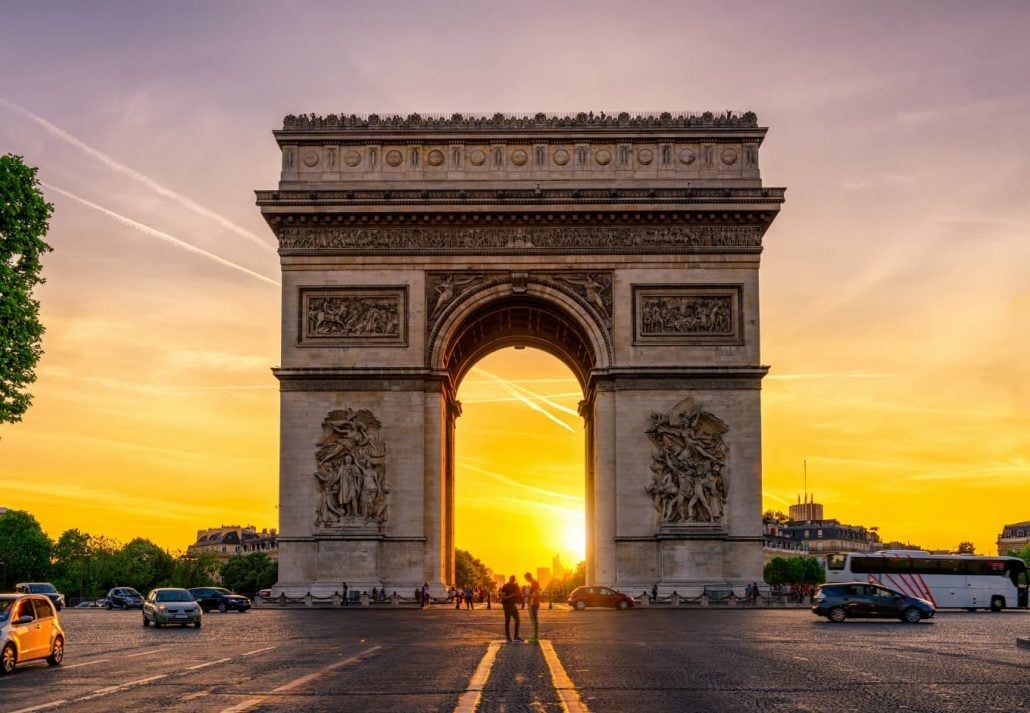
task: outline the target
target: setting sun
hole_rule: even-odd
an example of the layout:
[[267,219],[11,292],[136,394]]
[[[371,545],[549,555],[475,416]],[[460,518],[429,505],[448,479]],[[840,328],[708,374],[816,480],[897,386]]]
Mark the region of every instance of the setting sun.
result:
[[463,381],[458,394],[463,414],[457,421],[456,488],[456,547],[470,551],[497,573],[518,573],[550,564],[556,553],[566,567],[571,567],[584,558],[584,446],[583,423],[576,410],[583,393],[571,372],[560,361],[538,350],[502,349],[482,359]]

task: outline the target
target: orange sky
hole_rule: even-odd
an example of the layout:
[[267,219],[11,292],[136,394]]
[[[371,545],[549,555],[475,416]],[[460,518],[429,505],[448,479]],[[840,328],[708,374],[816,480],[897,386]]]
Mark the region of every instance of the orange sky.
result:
[[[0,83],[0,147],[36,164],[55,208],[40,298],[46,333],[33,406],[21,424],[0,426],[0,506],[33,511],[53,538],[70,526],[124,540],[141,534],[173,550],[187,546],[199,528],[231,524],[277,525],[278,392],[269,369],[279,362],[278,258],[251,191],[276,184],[280,157],[271,134],[286,113],[626,110],[754,110],[770,131],[760,154],[764,184],[787,187],[787,203],[766,237],[761,276],[762,361],[773,368],[762,386],[765,506],[783,509],[801,493],[804,460],[810,488],[831,518],[880,528],[882,536],[944,549],[968,539],[988,553],[1003,524],[1030,519],[1030,201],[1030,95],[1027,3],[871,2],[853,6],[801,0],[726,4],[642,1],[628,17],[623,3],[432,4],[386,1],[356,8],[315,2],[294,4],[285,23],[280,4],[153,6],[124,2],[59,8],[28,2],[6,8],[0,34],[0,64],[20,69]],[[569,412],[580,398],[567,370],[529,352],[493,356],[462,384],[458,444],[458,541],[497,568],[548,565],[556,550],[573,565],[572,527],[582,519],[582,424]],[[526,552],[487,554],[490,529],[514,521],[526,531]],[[503,380],[514,380],[529,392],[553,398],[545,413],[513,398]]]

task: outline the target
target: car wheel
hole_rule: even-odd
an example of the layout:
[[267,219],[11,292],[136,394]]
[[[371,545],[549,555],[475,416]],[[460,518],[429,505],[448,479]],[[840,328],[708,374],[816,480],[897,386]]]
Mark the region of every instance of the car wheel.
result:
[[200,618],[199,620],[199,617],[194,623],[194,627],[198,629],[201,628],[202,623]]
[[163,624],[155,617],[153,624],[155,628],[162,628]]
[[63,660],[64,652],[63,638],[59,636],[55,639],[50,656],[46,658],[48,665],[53,666],[60,665]]
[[105,608],[109,611],[113,609],[113,605],[110,601],[106,601],[108,602],[105,602]]
[[8,643],[4,647],[0,656],[0,675],[11,673],[15,668],[17,661],[17,654],[13,643]]
[[626,610],[628,607],[628,603],[620,600],[616,605],[617,609],[622,610]]
[[918,609],[914,607],[905,608],[901,618],[907,623],[919,623],[921,619],[921,615]]
[[846,613],[842,607],[834,607],[828,612],[827,618],[832,622],[839,623],[845,621],[846,617]]
[[575,602],[574,606],[576,610],[583,611],[586,607],[586,602],[582,600],[580,600]]
[[227,602],[220,602],[218,605],[218,611],[223,614],[227,612],[228,607],[226,603]]
[[146,618],[145,614],[142,618],[142,623],[144,628],[145,628],[149,627],[150,621]]

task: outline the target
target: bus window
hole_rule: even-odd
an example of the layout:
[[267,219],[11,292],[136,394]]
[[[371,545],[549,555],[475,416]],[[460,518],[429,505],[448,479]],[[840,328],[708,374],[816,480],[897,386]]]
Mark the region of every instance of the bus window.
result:
[[826,566],[827,570],[844,570],[847,559],[847,555],[838,553],[831,553],[826,556]]

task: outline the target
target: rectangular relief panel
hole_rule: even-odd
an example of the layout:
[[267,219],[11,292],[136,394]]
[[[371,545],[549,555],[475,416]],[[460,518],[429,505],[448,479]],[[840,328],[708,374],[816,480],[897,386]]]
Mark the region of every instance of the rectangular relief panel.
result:
[[742,285],[633,285],[634,345],[742,345],[744,341],[742,323]]
[[345,287],[300,287],[298,345],[321,347],[407,346],[408,286]]

